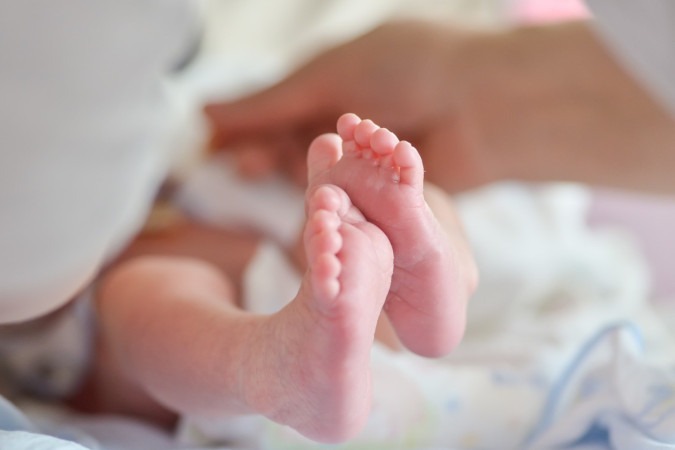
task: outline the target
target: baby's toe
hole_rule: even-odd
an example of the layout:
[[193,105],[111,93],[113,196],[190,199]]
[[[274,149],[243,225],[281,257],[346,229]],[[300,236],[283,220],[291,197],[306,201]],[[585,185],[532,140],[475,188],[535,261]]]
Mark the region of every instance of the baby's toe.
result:
[[375,123],[368,119],[360,122],[356,127],[354,131],[354,139],[358,145],[365,148],[369,148],[372,135],[376,132],[379,128]]
[[394,164],[399,168],[400,174],[400,183],[418,186],[421,189],[423,183],[424,173],[423,165],[421,157],[415,148],[408,141],[400,141],[394,148],[393,156]]
[[389,155],[394,151],[394,147],[399,143],[399,141],[395,134],[385,128],[380,128],[373,133],[370,140],[370,146],[375,152],[381,156]]
[[350,113],[346,113],[339,118],[337,122],[337,131],[341,138],[346,141],[354,141],[354,133],[356,126],[362,121],[356,114]]

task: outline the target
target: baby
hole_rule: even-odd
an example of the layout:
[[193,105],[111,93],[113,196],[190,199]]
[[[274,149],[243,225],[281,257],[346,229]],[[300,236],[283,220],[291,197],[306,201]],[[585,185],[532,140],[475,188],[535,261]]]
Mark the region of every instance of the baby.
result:
[[[337,121],[337,134],[321,135],[309,146],[306,219],[303,235],[305,274],[297,296],[275,315],[258,315],[239,308],[235,280],[228,280],[220,268],[201,259],[169,255],[128,257],[109,269],[98,283],[96,302],[100,324],[99,353],[85,390],[92,394],[97,408],[170,421],[176,413],[205,417],[226,414],[261,414],[320,442],[339,442],[355,436],[364,425],[370,411],[371,385],[369,357],[382,311],[404,347],[420,355],[434,357],[448,354],[463,335],[466,303],[476,284],[476,269],[447,198],[435,198],[433,189],[424,188],[422,161],[417,151],[407,142],[399,141],[393,133],[348,113]],[[229,251],[214,244],[215,252]]]

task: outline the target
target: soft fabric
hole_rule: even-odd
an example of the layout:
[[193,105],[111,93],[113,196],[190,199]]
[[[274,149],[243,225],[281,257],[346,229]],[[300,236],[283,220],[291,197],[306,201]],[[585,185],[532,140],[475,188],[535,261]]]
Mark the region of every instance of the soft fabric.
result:
[[85,448],[75,443],[39,434],[22,431],[17,431],[9,432],[0,430],[0,443],[6,448],[14,450],[85,450]]
[[198,220],[232,229],[246,229],[257,232],[272,239],[284,247],[291,247],[300,236],[300,232],[304,219],[303,191],[289,184],[280,176],[273,176],[260,180],[248,180],[238,177],[226,154],[213,158],[210,162],[195,169],[176,195],[176,201],[180,207]]
[[30,395],[39,398],[53,400],[62,399],[71,394],[79,387],[90,366],[93,355],[95,342],[95,321],[93,307],[94,288],[90,287],[76,299],[58,312],[40,320],[14,325],[0,327],[0,389],[6,395]]
[[108,0],[102,1],[72,0],[56,4],[47,0],[7,0],[0,4],[0,199],[0,323],[21,321],[38,316],[56,308],[75,295],[94,275],[105,260],[121,246],[141,225],[150,202],[167,166],[167,156],[164,152],[170,116],[162,84],[164,75],[170,72],[194,39],[195,23],[186,0]]
[[661,365],[650,363],[645,357],[644,343],[639,329],[627,322],[609,326],[599,331],[597,335],[588,340],[551,388],[542,415],[526,441],[525,447],[533,449],[551,448],[568,449],[590,446],[601,448],[621,450],[639,449],[644,450],[675,449],[675,374],[673,362]]
[[[505,183],[458,198],[458,209],[465,223],[482,272],[482,284],[471,304],[469,334],[451,358],[430,361],[407,353],[394,353],[376,344],[371,353],[375,403],[365,430],[353,442],[330,448],[477,449],[541,449],[552,448],[585,449],[674,448],[675,438],[671,432],[675,423],[673,380],[675,340],[646,300],[648,285],[643,263],[627,238],[614,232],[593,232],[583,223],[588,200],[586,191],[573,185],[533,186]],[[30,431],[68,437],[91,448],[123,450],[158,447],[189,449],[223,446],[240,449],[314,449],[318,446],[294,431],[257,416],[211,418],[183,417],[178,434],[172,437],[128,421],[73,416],[65,412],[38,407],[24,402],[20,406],[39,427],[27,426]],[[300,280],[280,246],[271,240],[261,245],[243,277],[246,307],[262,313],[273,313],[295,295]],[[236,183],[231,171],[221,171],[224,183]],[[191,198],[196,201],[196,194],[211,196],[211,182],[207,191],[192,190]],[[280,215],[292,205],[276,204]],[[302,196],[288,199],[302,205]]]
[[[84,450],[84,447],[74,443],[72,435],[66,437],[65,440],[39,433],[39,428],[13,405],[0,395],[0,448],[16,450]],[[98,450],[97,448],[89,447],[92,450]]]
[[[374,391],[373,409],[364,431],[353,442],[332,448],[453,448],[462,449],[501,448],[505,449],[584,448],[667,448],[675,443],[675,437],[659,431],[675,422],[675,413],[665,408],[675,397],[668,389],[675,341],[646,302],[648,285],[644,264],[628,237],[611,231],[594,232],[584,222],[589,199],[587,191],[575,185],[530,186],[511,183],[491,187],[464,196],[456,201],[481,269],[482,283],[471,304],[467,338],[450,358],[430,361],[407,353],[394,353],[376,344],[371,361]],[[316,444],[290,429],[257,416],[212,418],[184,417],[177,439],[184,445],[204,446],[224,443],[250,449],[317,448]],[[278,245],[269,240],[261,245],[245,274],[244,291],[246,308],[262,313],[274,313],[296,294],[300,279]],[[221,192],[219,185],[248,191],[248,184],[240,181],[222,160],[194,173],[180,197],[183,202],[192,202],[200,216],[227,223],[264,231],[275,224],[221,205],[209,201],[212,192]],[[278,186],[268,185],[259,196],[275,195],[276,202],[259,201],[268,218],[295,210],[303,203],[302,195],[286,195],[286,203],[278,198]],[[589,390],[592,386],[605,384],[605,389]],[[644,337],[638,335],[639,328],[648,331]],[[278,223],[281,229],[289,225],[286,221]]]

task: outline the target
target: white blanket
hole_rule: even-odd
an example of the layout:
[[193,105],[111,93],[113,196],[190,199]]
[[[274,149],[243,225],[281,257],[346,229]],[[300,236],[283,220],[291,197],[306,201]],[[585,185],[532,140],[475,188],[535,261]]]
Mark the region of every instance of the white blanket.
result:
[[[647,302],[648,280],[643,262],[628,238],[614,232],[592,232],[586,224],[587,191],[575,185],[530,186],[503,183],[459,198],[459,208],[481,269],[482,282],[471,306],[467,338],[449,359],[430,361],[405,353],[392,353],[378,346],[373,351],[374,408],[364,433],[346,447],[429,448],[548,448],[574,442],[594,427],[601,427],[607,448],[633,448],[628,442],[641,442],[640,448],[663,448],[646,446],[654,423],[644,419],[639,427],[626,426],[644,418],[644,408],[675,401],[675,396],[668,394],[668,383],[675,381],[670,371],[675,344]],[[259,201],[259,215],[251,215],[238,201],[248,202],[246,194],[227,195],[235,185],[247,190],[224,160],[216,160],[195,173],[179,197],[198,217],[228,226],[241,226],[248,221],[250,228],[265,231],[283,212],[296,211],[280,228],[296,222],[302,195],[274,179],[267,187],[275,202]],[[313,444],[292,431],[261,418],[251,417],[207,421],[186,417],[179,438],[185,443],[233,442],[246,448],[313,448]],[[299,279],[274,243],[263,246],[247,274],[247,303],[251,309],[267,313],[275,311],[298,290]],[[675,414],[665,410],[659,427],[675,426]],[[213,198],[229,198],[228,206],[214,206]],[[606,389],[589,391],[588,385],[608,382]],[[661,433],[658,439],[675,443],[674,437]],[[638,327],[646,331],[644,337],[635,337]],[[656,389],[661,394],[657,401],[650,393]],[[626,420],[610,421],[606,415]],[[582,420],[577,417],[579,408],[584,412]]]
[[[531,186],[504,183],[458,198],[458,209],[464,221],[481,270],[482,283],[470,306],[467,338],[450,358],[430,361],[407,353],[393,353],[377,345],[373,350],[374,408],[363,434],[343,448],[454,448],[458,449],[587,448],[645,449],[675,448],[674,341],[647,300],[648,282],[643,262],[628,238],[614,232],[591,231],[584,222],[588,195],[582,187],[565,185]],[[316,448],[315,444],[287,428],[255,416],[207,421],[185,416],[175,437],[127,420],[80,417],[30,404],[21,405],[31,419],[6,430],[38,431],[74,440],[91,449],[194,448],[217,445],[251,449]],[[278,180],[254,188],[262,200],[274,190],[274,204],[259,203],[256,214],[234,202],[251,200],[248,184],[239,181],[223,160],[194,171],[179,196],[179,201],[198,217],[227,226],[248,226],[278,238],[300,223],[302,194]],[[272,240],[261,247],[245,276],[246,303],[254,310],[271,313],[294,295],[300,280]],[[269,232],[269,224],[287,213],[286,231]],[[16,418],[16,411],[0,407],[0,421]],[[228,208],[213,208],[213,198],[229,200]],[[11,439],[32,437],[13,434]]]

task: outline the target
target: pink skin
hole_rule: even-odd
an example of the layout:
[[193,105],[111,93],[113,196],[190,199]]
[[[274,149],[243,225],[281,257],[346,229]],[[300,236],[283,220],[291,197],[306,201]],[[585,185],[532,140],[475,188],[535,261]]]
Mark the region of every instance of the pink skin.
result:
[[461,337],[467,286],[460,275],[456,240],[442,229],[424,199],[422,163],[416,149],[370,122],[348,114],[338,122],[339,135],[322,135],[311,145],[308,156],[309,186],[307,197],[307,222],[303,236],[308,268],[297,296],[277,314],[261,315],[239,310],[226,280],[216,268],[197,260],[167,256],[151,256],[132,259],[112,269],[100,282],[98,301],[102,345],[117,368],[116,382],[123,380],[168,410],[195,416],[256,413],[290,426],[309,438],[325,442],[343,442],[359,433],[369,416],[371,399],[370,353],[378,319],[384,307],[403,343],[417,353],[432,356],[447,353]]
[[384,309],[403,344],[413,352],[432,357],[444,355],[453,349],[460,340],[464,330],[465,307],[471,288],[463,279],[459,262],[461,258],[424,199],[423,165],[420,155],[408,142],[401,141],[391,132],[353,114],[345,114],[338,121],[337,128],[339,135],[329,134],[318,137],[310,147],[308,156],[309,170],[309,192],[316,186],[329,183],[341,187],[367,219],[381,229],[390,240],[394,253],[394,269],[391,287]]
[[317,186],[307,201],[308,217],[304,237],[308,267],[300,292],[290,306],[290,311],[300,313],[285,325],[286,335],[280,338],[285,344],[276,352],[278,366],[266,375],[283,378],[283,383],[265,382],[272,387],[272,392],[264,392],[262,398],[275,398],[274,403],[285,407],[268,415],[271,419],[290,425],[307,436],[324,442],[341,441],[352,437],[361,430],[369,415],[371,399],[370,354],[378,318],[389,290],[393,268],[393,251],[385,235],[375,226],[367,222],[363,216],[351,203],[345,192],[334,186]]
[[393,265],[393,252],[387,237],[354,207],[343,190],[333,185],[315,186],[307,201],[308,218],[304,238],[308,268],[297,296],[277,314],[260,315],[240,310],[234,305],[232,291],[218,270],[198,260],[187,258],[152,256],[131,259],[111,271],[101,283],[97,304],[101,321],[101,346],[115,368],[112,384],[101,385],[107,398],[138,392],[138,398],[148,393],[154,401],[171,411],[198,416],[257,413],[293,428],[308,437],[322,442],[339,442],[353,437],[361,430],[369,415],[371,398],[370,357],[377,322],[390,287]]

